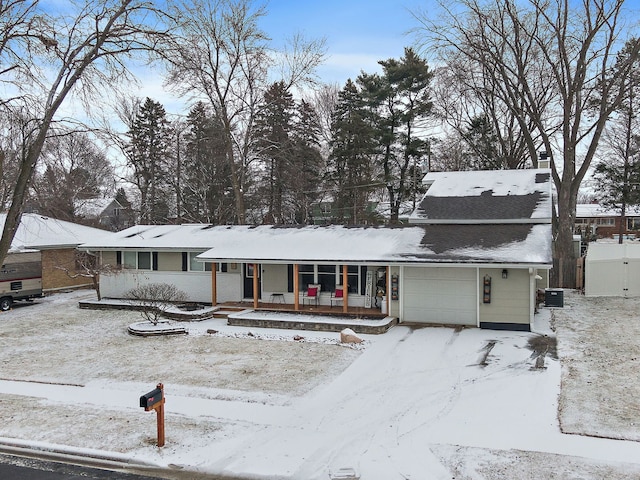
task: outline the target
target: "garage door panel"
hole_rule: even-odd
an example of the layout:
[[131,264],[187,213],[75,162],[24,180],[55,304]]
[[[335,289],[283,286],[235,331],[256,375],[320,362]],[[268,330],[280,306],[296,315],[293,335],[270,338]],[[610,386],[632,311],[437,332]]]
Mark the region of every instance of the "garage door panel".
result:
[[476,325],[477,321],[476,314],[477,308],[476,275],[475,269],[448,268],[438,267],[429,268],[405,267],[403,287],[403,320],[407,322],[472,325]]

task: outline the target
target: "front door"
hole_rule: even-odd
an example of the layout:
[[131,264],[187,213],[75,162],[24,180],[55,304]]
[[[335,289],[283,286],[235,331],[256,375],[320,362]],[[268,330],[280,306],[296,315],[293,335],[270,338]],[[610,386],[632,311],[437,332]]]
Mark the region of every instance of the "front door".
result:
[[260,264],[257,265],[257,272],[254,272],[254,264],[243,264],[243,297],[253,299],[254,293],[254,287],[253,289],[254,281],[254,274],[258,273],[258,298],[261,298],[261,277],[259,274],[260,268]]

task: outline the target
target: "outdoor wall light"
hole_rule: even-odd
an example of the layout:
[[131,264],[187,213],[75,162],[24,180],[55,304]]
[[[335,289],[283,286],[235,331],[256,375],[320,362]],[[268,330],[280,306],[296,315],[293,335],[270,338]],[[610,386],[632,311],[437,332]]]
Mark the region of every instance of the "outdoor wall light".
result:
[[507,269],[503,269],[502,272],[502,277],[503,279],[507,279],[508,277],[508,271]]

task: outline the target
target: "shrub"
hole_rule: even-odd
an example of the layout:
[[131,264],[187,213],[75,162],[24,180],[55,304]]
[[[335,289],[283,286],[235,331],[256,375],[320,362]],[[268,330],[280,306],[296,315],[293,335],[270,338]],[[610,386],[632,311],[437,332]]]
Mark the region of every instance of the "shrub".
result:
[[125,295],[132,303],[139,307],[142,315],[145,319],[156,325],[163,314],[170,307],[172,303],[178,302],[182,302],[186,300],[186,293],[180,290],[174,285],[166,283],[149,283],[151,284],[142,285],[128,291]]

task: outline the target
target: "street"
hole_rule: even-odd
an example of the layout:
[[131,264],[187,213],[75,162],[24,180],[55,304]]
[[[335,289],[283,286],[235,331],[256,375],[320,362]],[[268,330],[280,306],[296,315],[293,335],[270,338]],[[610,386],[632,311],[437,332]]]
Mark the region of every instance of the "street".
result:
[[7,455],[0,455],[0,478],[15,480],[86,480],[91,479],[148,480],[159,477],[150,477],[79,466]]

